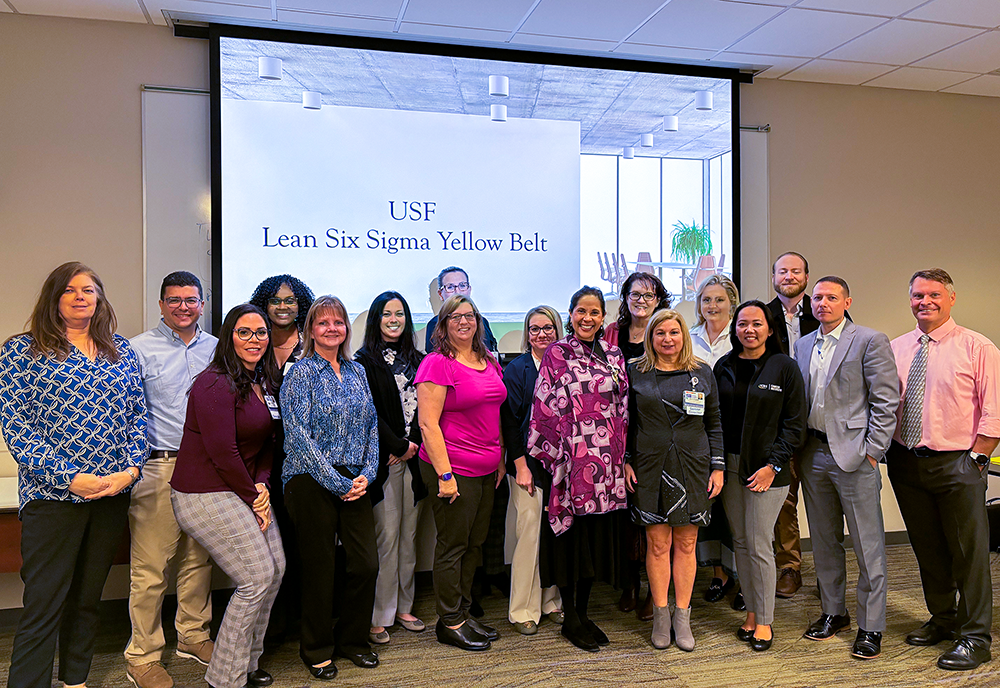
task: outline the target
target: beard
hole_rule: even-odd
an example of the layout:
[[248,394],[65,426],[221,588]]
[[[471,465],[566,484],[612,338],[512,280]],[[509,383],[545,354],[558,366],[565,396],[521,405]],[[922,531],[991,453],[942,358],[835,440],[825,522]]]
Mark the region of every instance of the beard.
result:
[[805,291],[807,284],[803,282],[798,284],[790,285],[774,283],[773,286],[776,293],[786,298],[795,298]]

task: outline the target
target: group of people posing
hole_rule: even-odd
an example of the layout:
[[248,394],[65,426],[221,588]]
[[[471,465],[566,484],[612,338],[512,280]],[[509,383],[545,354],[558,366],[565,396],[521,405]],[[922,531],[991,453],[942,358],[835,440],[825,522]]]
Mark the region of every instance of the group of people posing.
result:
[[[127,521],[131,534],[130,640],[125,652],[127,678],[139,688],[170,688],[161,612],[171,566],[177,566],[177,655],[207,665],[206,681],[216,688],[267,687],[273,679],[259,664],[268,627],[300,621],[300,657],[312,678],[333,679],[338,656],[370,669],[380,663],[373,646],[390,642],[390,626],[421,633],[425,623],[413,614],[416,528],[421,509],[429,509],[436,527],[433,570],[437,641],[465,650],[487,651],[500,632],[478,619],[472,585],[490,532],[498,528],[493,501],[504,481],[514,515],[509,621],[516,632],[532,636],[546,617],[579,649],[595,652],[610,639],[588,615],[592,585],[600,581],[625,589],[620,605],[652,619],[651,645],[692,651],[691,601],[698,564],[716,567],[705,599],[718,602],[730,591],[747,616],[734,635],[756,652],[772,646],[775,597],[794,575],[776,576],[775,526],[802,484],[823,611],[804,636],[820,642],[848,629],[844,519],[858,560],[857,635],[850,653],[859,660],[879,657],[885,627],[887,578],[879,462],[885,461],[918,563],[930,620],[905,638],[910,645],[951,644],[937,661],[942,669],[972,669],[990,659],[992,597],[985,504],[986,468],[1000,437],[1000,353],[988,339],[953,322],[954,285],[943,269],[921,270],[910,279],[909,298],[917,328],[895,339],[852,322],[850,288],[840,276],[822,277],[807,296],[808,262],[798,253],[784,253],[773,264],[775,301],[743,301],[729,277],[713,274],[696,290],[696,325],[691,329],[656,275],[634,272],[622,285],[618,318],[608,323],[603,291],[585,286],[572,295],[565,327],[556,309],[542,304],[525,314],[521,355],[501,368],[494,335],[472,299],[468,273],[447,267],[436,280],[443,305],[427,328],[427,353],[418,350],[410,308],[401,293],[385,291],[369,307],[362,346],[352,357],[350,319],[340,298],[319,296],[290,274],[270,277],[225,317],[216,338],[199,328],[205,296],[195,275],[176,271],[162,280],[159,326],[128,341],[120,337],[99,276],[81,263],[66,263],[48,275],[25,333],[8,338],[0,352],[0,419],[6,443],[18,464],[25,604],[12,651],[9,686],[49,687],[58,641],[60,680],[70,687],[85,685],[94,650],[100,595]],[[212,560],[236,584],[214,643],[209,636]],[[638,573],[644,564],[649,584],[648,605],[638,605]]]

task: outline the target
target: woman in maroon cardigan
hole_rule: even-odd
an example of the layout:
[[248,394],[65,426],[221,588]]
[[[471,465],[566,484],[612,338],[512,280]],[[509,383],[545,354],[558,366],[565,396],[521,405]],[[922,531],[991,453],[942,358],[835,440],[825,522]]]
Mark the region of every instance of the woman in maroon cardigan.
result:
[[279,416],[276,403],[278,375],[264,314],[256,307],[245,303],[232,309],[223,323],[213,362],[196,380],[191,390],[184,431],[171,484],[175,517],[182,530],[200,543],[237,586],[221,624],[205,679],[213,688],[257,688],[271,684],[272,677],[258,667],[270,611],[286,566],[278,526],[272,523],[268,489],[275,432]]

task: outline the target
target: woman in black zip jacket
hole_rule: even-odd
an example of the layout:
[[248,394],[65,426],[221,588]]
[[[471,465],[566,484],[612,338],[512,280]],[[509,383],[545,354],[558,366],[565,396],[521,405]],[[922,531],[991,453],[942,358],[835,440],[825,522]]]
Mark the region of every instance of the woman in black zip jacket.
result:
[[788,464],[804,439],[807,411],[804,383],[795,360],[781,352],[773,317],[764,303],[755,300],[742,303],[734,313],[731,337],[733,349],[715,365],[714,371],[718,385],[726,458],[726,483],[721,495],[732,529],[737,567],[747,607],[747,619],[735,634],[756,652],[771,648],[776,578],[772,542],[774,525],[785,498],[790,480]]

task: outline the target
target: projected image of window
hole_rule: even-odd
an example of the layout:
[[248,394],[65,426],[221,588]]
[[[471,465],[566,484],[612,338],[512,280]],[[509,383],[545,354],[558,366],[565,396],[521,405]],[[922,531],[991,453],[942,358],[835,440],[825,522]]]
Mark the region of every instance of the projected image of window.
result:
[[[218,35],[216,200],[215,284],[222,312],[247,299],[263,277],[287,272],[300,278],[317,293],[334,293],[343,299],[352,317],[363,312],[377,294],[392,289],[406,296],[418,328],[434,316],[440,303],[434,279],[442,268],[455,265],[467,271],[474,299],[498,338],[521,327],[525,311],[544,303],[565,311],[570,295],[586,282],[613,295],[630,272],[638,270],[659,274],[673,294],[690,301],[696,280],[718,269],[730,272],[738,233],[732,198],[733,94],[735,75],[716,69],[711,76],[663,73],[665,65],[628,62],[625,70],[614,60],[548,55],[480,49],[422,45],[418,53],[394,49],[393,41],[350,41],[352,46],[293,43],[277,33],[231,28],[237,35]],[[697,110],[694,102],[698,90],[713,93],[713,109]],[[664,131],[664,115],[679,117],[678,131]],[[680,251],[673,245],[676,232],[684,233]],[[337,37],[317,36],[317,41],[336,42]]]

